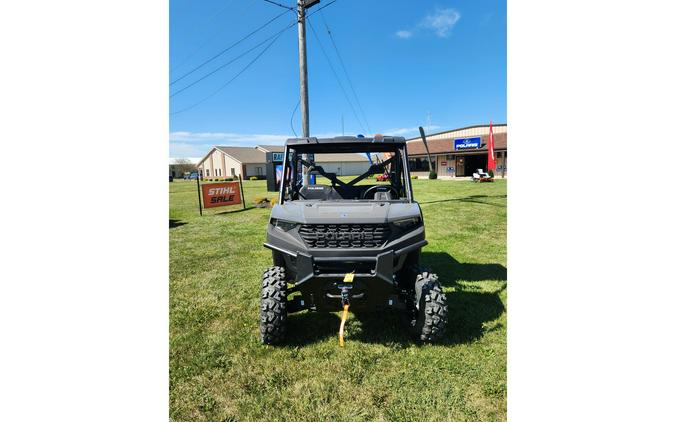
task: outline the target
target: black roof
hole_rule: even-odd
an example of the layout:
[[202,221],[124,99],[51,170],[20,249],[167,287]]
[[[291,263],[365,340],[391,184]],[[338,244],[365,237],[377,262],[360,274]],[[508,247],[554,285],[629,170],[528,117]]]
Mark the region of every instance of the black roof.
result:
[[406,140],[404,137],[384,136],[380,136],[372,138],[349,136],[337,136],[339,137],[327,138],[318,138],[314,137],[302,138],[288,138],[285,145],[297,145],[320,144],[369,144],[386,143],[405,144]]

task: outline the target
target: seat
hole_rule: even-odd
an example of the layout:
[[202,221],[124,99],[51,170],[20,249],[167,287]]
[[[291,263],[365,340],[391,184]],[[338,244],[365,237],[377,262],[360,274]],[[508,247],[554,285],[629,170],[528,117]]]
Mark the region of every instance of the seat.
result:
[[493,181],[493,177],[489,175],[489,173],[484,172],[483,169],[477,169],[477,173],[473,173],[472,180],[476,182],[488,182]]
[[375,192],[373,200],[377,201],[391,201],[392,199],[391,193],[389,191],[381,192],[377,191],[379,192]]
[[340,199],[357,199],[355,200],[361,199],[361,194],[368,186],[363,185],[355,186],[346,186],[348,185],[342,186],[338,185],[334,188],[335,193],[339,195]]

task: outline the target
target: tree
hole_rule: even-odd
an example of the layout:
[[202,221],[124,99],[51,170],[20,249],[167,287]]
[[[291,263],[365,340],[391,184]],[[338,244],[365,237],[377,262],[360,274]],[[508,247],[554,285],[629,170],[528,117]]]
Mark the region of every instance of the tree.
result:
[[197,172],[196,165],[192,163],[189,159],[183,158],[178,158],[173,160],[172,166],[177,170],[179,176],[181,176],[185,173]]

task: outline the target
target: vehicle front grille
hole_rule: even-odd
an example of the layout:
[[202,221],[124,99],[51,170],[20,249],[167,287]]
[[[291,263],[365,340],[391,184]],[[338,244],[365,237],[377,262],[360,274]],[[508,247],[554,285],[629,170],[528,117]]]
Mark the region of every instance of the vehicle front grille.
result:
[[299,230],[300,235],[309,248],[373,248],[380,247],[388,240],[391,231],[387,224],[302,224]]

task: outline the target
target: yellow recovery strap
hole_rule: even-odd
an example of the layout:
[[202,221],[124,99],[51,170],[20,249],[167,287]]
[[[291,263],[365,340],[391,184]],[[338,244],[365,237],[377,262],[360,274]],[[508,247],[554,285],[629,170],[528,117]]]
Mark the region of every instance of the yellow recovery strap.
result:
[[345,323],[347,318],[349,305],[345,303],[342,315],[340,327],[339,332],[339,346],[344,347],[344,329]]
[[[344,304],[342,316],[339,331],[339,346],[344,347],[344,328],[348,314],[349,304]],[[354,278],[354,272],[345,274],[343,282],[348,283],[352,283]]]

